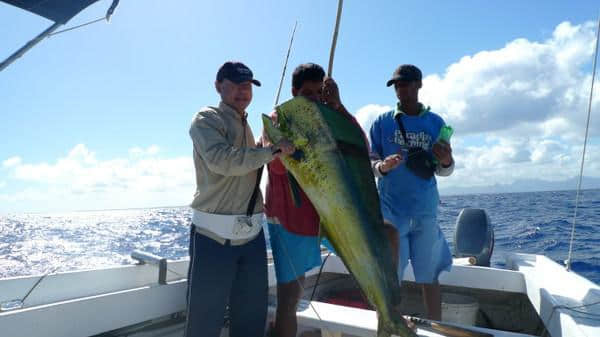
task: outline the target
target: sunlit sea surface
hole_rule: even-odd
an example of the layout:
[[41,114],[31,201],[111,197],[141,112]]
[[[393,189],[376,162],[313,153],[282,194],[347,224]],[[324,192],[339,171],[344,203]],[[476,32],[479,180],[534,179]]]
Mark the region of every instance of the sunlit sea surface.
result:
[[[93,211],[47,214],[14,214],[0,215],[0,278],[86,269],[134,263],[129,254],[137,248],[171,259],[180,259],[188,256],[189,228],[191,212],[188,207]],[[496,243],[491,265],[498,267],[504,267],[504,252],[515,252],[543,254],[560,263],[567,259],[574,207],[575,191],[559,191],[504,194],[487,194],[441,197],[439,221],[448,242],[452,245],[456,217],[462,208],[482,208],[487,211],[494,225]],[[585,190],[580,200],[573,253],[572,269],[596,283],[600,284],[600,190]]]

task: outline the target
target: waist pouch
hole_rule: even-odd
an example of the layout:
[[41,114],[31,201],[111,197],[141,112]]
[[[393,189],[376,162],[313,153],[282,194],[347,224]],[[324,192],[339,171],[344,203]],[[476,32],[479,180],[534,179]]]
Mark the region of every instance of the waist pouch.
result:
[[434,174],[436,166],[433,161],[433,156],[429,153],[421,148],[414,147],[408,149],[408,155],[406,159],[406,165],[409,170],[417,176],[423,179],[428,180],[432,178]]
[[214,214],[193,210],[192,219],[192,223],[197,227],[212,232],[222,239],[239,240],[251,239],[257,236],[262,228],[262,223],[263,213],[258,213],[250,216],[244,215],[224,215]]

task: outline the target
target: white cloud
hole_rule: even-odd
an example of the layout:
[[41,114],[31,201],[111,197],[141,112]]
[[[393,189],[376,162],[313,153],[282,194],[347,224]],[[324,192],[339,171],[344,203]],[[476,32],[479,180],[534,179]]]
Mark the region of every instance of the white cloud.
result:
[[[483,51],[471,56],[466,56],[448,67],[443,75],[433,74],[426,77],[419,97],[430,106],[463,134],[503,130],[529,122],[541,123],[553,119],[567,119],[571,121],[569,128],[561,132],[577,132],[584,121],[592,75],[582,69],[591,63],[594,50],[594,23],[577,25],[565,22],[557,26],[551,38],[542,42],[529,41],[525,39],[518,39],[508,43],[501,50]],[[594,108],[600,107],[600,89],[597,88]]]
[[[510,141],[505,138],[498,138],[490,137],[484,145],[474,146],[454,146],[454,154],[457,164],[457,168],[451,177],[438,179],[439,185],[443,188],[485,186],[500,184],[510,184],[516,181],[530,179],[534,180],[561,181],[578,176],[581,159],[582,143],[567,143],[551,139],[525,139]],[[595,177],[600,177],[600,159],[597,154],[600,149],[600,145],[588,145],[584,175]]]
[[[591,81],[591,66],[595,44],[595,23],[590,22],[579,25],[563,22],[557,26],[549,39],[540,42],[517,39],[496,50],[483,51],[463,57],[455,63],[448,66],[444,74],[431,74],[425,77],[419,97],[421,101],[443,117],[455,130],[453,145],[457,168],[451,177],[437,180],[442,187],[462,187],[507,184],[522,179],[565,180],[578,175]],[[370,104],[358,110],[355,115],[365,130],[369,129],[376,116],[391,108]],[[600,160],[597,156],[600,146],[594,145],[588,147],[584,175],[600,177]],[[590,136],[596,139],[600,134],[600,123],[596,120],[599,116],[594,114],[590,126]],[[592,111],[600,111],[600,86],[595,87]]]
[[[456,130],[452,141],[457,167],[452,177],[438,179],[441,187],[462,187],[512,183],[519,179],[565,180],[579,174],[583,136],[591,78],[590,66],[594,49],[594,22],[577,25],[565,22],[556,27],[551,37],[544,41],[515,40],[496,50],[483,51],[463,57],[455,63],[448,66],[443,74],[430,74],[424,78],[420,100],[442,116]],[[160,148],[155,145],[131,148],[126,157],[101,160],[83,144],[77,144],[67,155],[52,162],[26,163],[19,157],[11,157],[1,163],[11,178],[28,186],[11,194],[0,194],[0,201],[12,203],[21,202],[33,205],[28,209],[37,209],[45,207],[62,209],[139,207],[186,204],[190,201],[195,188],[193,163],[191,157],[162,158]],[[376,117],[393,107],[379,104],[369,104],[356,111],[355,116],[366,132]],[[600,146],[598,140],[588,147],[585,175],[600,177]],[[599,137],[600,131],[597,112],[592,118],[590,136]],[[600,86],[596,86],[592,109],[596,112],[600,110]],[[12,181],[8,180],[4,184],[11,186]]]
[[115,158],[107,160],[100,160],[83,144],[78,144],[65,156],[51,163],[14,163],[10,168],[11,175],[16,180],[26,184],[26,188],[11,194],[0,195],[0,200],[15,202],[27,202],[42,203],[42,209],[90,209],[159,206],[188,204],[191,200],[195,187],[193,162],[191,157],[160,158],[147,156],[158,153],[158,147],[151,146],[141,152],[146,156],[136,156],[129,158]]
[[160,149],[157,145],[152,145],[145,149],[138,147],[134,147],[129,150],[129,154],[132,156],[151,156],[155,155],[159,153]]
[[21,163],[21,158],[17,156],[6,159],[6,160],[3,161],[3,167],[12,167]]
[[380,114],[384,113],[393,109],[391,106],[374,104],[369,104],[364,106],[357,111],[354,115],[357,121],[361,126],[366,133],[368,134],[370,127],[374,121]]

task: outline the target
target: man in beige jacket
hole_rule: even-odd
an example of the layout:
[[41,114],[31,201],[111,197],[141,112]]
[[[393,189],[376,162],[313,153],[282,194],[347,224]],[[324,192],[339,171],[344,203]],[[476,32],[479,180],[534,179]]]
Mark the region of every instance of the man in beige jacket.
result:
[[193,210],[190,240],[190,263],[188,273],[188,300],[186,337],[218,337],[223,324],[225,309],[229,304],[230,337],[263,336],[267,309],[267,291],[268,287],[265,239],[262,231],[263,205],[257,170],[281,154],[290,154],[294,152],[293,146],[286,140],[268,147],[257,147],[252,131],[247,122],[246,109],[252,100],[252,85],[261,86],[249,68],[240,62],[226,62],[220,68],[216,77],[215,86],[222,99],[218,106],[204,108],[194,116],[190,130],[192,140],[197,189],[191,206]]

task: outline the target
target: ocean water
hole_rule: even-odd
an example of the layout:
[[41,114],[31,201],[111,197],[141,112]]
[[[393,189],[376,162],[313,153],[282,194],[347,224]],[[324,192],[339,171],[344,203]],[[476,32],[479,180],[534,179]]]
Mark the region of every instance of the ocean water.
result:
[[[48,214],[16,214],[0,215],[0,278],[50,273],[135,263],[129,256],[133,250],[140,249],[171,259],[179,259],[188,256],[189,228],[191,212],[187,207],[94,211]],[[486,194],[442,197],[438,219],[448,242],[452,245],[455,223],[460,210],[464,208],[483,208],[488,212],[495,229],[495,245],[492,266],[500,267],[504,265],[504,252],[515,252],[543,254],[560,263],[567,258],[574,207],[575,191],[559,191],[504,194]],[[600,285],[600,190],[587,190],[582,192],[579,206],[571,269]]]

